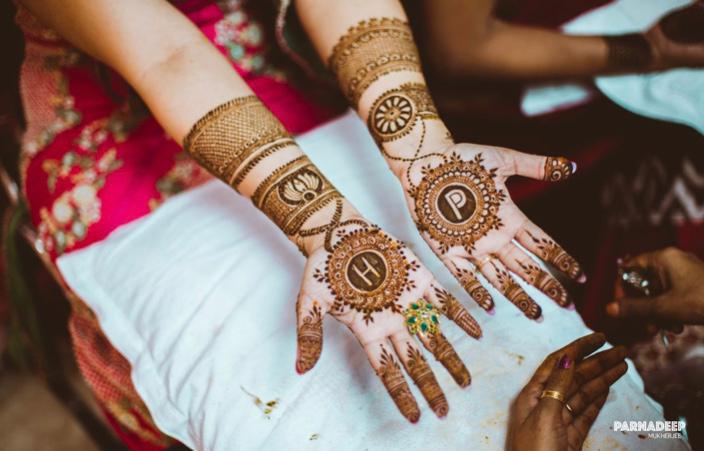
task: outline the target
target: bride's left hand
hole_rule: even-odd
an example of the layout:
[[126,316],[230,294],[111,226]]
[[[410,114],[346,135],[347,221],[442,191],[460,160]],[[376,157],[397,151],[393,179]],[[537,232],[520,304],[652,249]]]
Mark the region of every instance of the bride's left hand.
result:
[[535,263],[514,241],[573,279],[582,282],[586,279],[578,263],[539,227],[527,218],[512,201],[505,184],[508,177],[515,175],[550,181],[560,181],[571,177],[577,166],[564,158],[531,155],[507,149],[469,144],[454,144],[441,151],[417,158],[401,173],[401,182],[413,217],[425,240],[478,304],[488,311],[493,307],[493,301],[474,275],[477,268],[497,289],[529,318],[538,320],[542,311],[539,305],[527,295],[509,272],[513,272],[563,306],[572,304],[567,292],[559,282]]

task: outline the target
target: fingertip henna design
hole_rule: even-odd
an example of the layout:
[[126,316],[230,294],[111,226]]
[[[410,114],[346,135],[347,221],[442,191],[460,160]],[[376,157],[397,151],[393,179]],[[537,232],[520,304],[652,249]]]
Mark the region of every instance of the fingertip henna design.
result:
[[568,254],[555,242],[546,238],[539,238],[535,236],[528,231],[525,231],[533,242],[537,249],[538,256],[551,264],[574,280],[582,278],[583,272],[577,261]]
[[495,270],[497,279],[500,285],[501,290],[505,297],[523,312],[525,316],[531,319],[538,319],[542,313],[540,306],[532,299],[527,294],[506,270],[499,268],[495,265],[493,265]]
[[322,315],[320,306],[316,303],[313,307],[306,315],[303,320],[299,325],[297,337],[298,347],[298,356],[296,364],[296,370],[301,374],[306,372],[312,368],[319,359],[322,349],[323,338]]
[[573,163],[569,160],[563,157],[547,157],[544,168],[544,180],[554,182],[566,180],[573,174]]
[[473,272],[463,268],[457,268],[456,272],[460,283],[467,292],[478,305],[485,310],[489,311],[494,308],[494,302],[488,290],[483,286],[479,280],[474,274]]
[[407,419],[413,423],[417,422],[420,416],[420,411],[416,402],[405,380],[399,365],[389,351],[382,345],[381,348],[380,366],[377,371],[377,374],[400,411]]
[[441,288],[435,287],[434,290],[438,300],[441,305],[441,310],[443,314],[455,322],[459,326],[469,335],[475,338],[480,338],[482,335],[482,330],[478,323],[465,307],[449,292]]
[[522,268],[525,274],[527,282],[537,288],[560,305],[560,306],[565,307],[570,304],[569,296],[565,288],[556,280],[536,265],[532,264],[526,264],[517,260],[517,264]]
[[448,371],[458,385],[464,388],[471,384],[471,375],[462,361],[450,343],[442,333],[438,333],[429,337],[428,342],[428,348],[434,356]]
[[410,346],[407,348],[407,358],[406,365],[408,373],[427,401],[431,409],[435,412],[438,417],[442,417],[446,416],[449,410],[449,405],[430,367],[420,349]]

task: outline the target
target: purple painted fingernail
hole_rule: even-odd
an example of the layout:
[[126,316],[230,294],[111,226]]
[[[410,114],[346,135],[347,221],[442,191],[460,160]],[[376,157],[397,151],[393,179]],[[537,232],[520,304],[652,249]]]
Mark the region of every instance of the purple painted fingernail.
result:
[[563,355],[559,361],[557,366],[561,369],[567,369],[571,367],[572,363],[571,359],[566,355]]
[[568,310],[575,311],[576,309],[576,307],[574,303],[570,303],[567,307]]
[[538,323],[542,323],[544,321],[544,317],[542,314],[537,318],[534,320]]
[[576,162],[572,161],[571,160],[571,165],[572,173],[574,174],[577,170],[578,166]]
[[488,315],[494,316],[496,314],[495,309],[493,306],[492,308],[486,311]]

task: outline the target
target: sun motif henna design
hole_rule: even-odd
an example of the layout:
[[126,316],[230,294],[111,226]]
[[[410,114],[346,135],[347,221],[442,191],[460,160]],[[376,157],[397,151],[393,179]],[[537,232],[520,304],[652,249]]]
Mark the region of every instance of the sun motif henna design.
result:
[[463,268],[455,268],[455,273],[460,283],[465,290],[478,305],[486,311],[490,311],[494,306],[494,302],[490,294],[477,278],[473,272]]
[[469,254],[474,250],[474,243],[486,235],[492,230],[499,230],[503,225],[498,215],[499,206],[506,198],[506,194],[495,186],[496,169],[486,170],[482,164],[482,154],[477,154],[471,161],[463,161],[456,152],[444,157],[444,163],[436,167],[423,167],[423,178],[419,185],[409,191],[410,196],[415,199],[415,210],[419,230],[427,232],[432,238],[438,242],[442,253],[446,253],[453,246],[463,246]]
[[368,127],[377,143],[381,145],[386,142],[396,140],[410,133],[418,120],[438,119],[437,111],[426,86],[419,83],[406,83],[397,88],[387,91],[378,98],[371,107],[368,119]]
[[504,296],[524,313],[525,316],[531,319],[536,319],[540,317],[542,313],[541,307],[532,299],[526,293],[507,271],[499,267],[492,262],[492,265],[501,288],[500,289]]
[[558,269],[572,278],[577,279],[583,275],[581,268],[577,262],[558,245],[554,241],[541,237],[537,237],[527,231],[525,231],[534,244],[537,250],[536,254],[545,261],[553,265]]
[[314,366],[318,359],[322,350],[323,334],[321,308],[316,302],[299,325],[297,337],[298,343],[299,355],[296,366],[299,373],[304,373]]
[[339,312],[346,307],[362,313],[366,322],[373,321],[372,313],[387,310],[400,314],[404,307],[397,302],[402,292],[414,286],[414,282],[409,279],[409,273],[416,270],[418,266],[417,261],[409,262],[401,251],[402,245],[399,241],[391,238],[379,229],[368,227],[351,232],[343,236],[334,246],[326,261],[326,273],[319,276],[327,285],[336,300],[334,309]]
[[441,306],[441,312],[446,316],[451,319],[468,334],[476,338],[481,337],[482,333],[480,326],[463,305],[450,293],[442,288],[434,287],[434,291]]
[[449,410],[449,406],[445,396],[440,388],[434,375],[430,367],[420,349],[409,346],[407,349],[407,358],[405,365],[408,373],[427,401],[432,410],[440,417],[446,416]]
[[420,416],[420,412],[417,404],[404,378],[399,365],[391,353],[383,346],[381,346],[380,366],[377,373],[392,398],[403,415],[413,423],[417,422]]
[[564,307],[570,304],[568,293],[560,283],[543,270],[536,265],[532,264],[527,264],[516,259],[516,263],[523,269],[526,281],[537,288],[560,305],[560,306]]
[[567,159],[563,157],[547,157],[545,165],[545,173],[544,180],[553,182],[562,181],[568,179],[573,173],[573,167],[571,162]]
[[382,76],[393,72],[402,71],[420,72],[420,60],[409,25],[405,22],[394,18],[374,18],[367,21],[361,21],[344,35],[333,48],[328,64],[331,70],[337,77],[340,86],[344,94],[353,105],[357,105],[362,94],[371,84]]

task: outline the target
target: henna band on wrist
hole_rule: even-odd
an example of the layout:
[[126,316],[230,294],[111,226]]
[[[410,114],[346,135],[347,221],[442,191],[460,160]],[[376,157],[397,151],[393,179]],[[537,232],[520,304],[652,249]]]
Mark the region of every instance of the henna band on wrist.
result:
[[653,61],[653,52],[650,44],[643,35],[634,33],[621,35],[609,36],[604,37],[608,47],[608,64],[610,68],[618,70],[634,70],[647,69]]
[[362,94],[371,84],[382,76],[397,71],[408,71],[421,72],[420,59],[408,23],[396,18],[375,18],[367,21],[363,21],[350,28],[334,47],[328,63],[330,68],[335,75],[344,94],[352,104],[356,106]]
[[[210,111],[194,125],[184,140],[183,146],[194,158],[210,172],[236,189],[237,185],[243,177],[238,177],[239,170],[250,157],[257,159],[257,154],[265,151],[273,145],[280,147],[295,144],[283,126],[276,118],[259,100],[255,95],[232,99]],[[247,165],[243,171],[249,171],[252,165]]]

